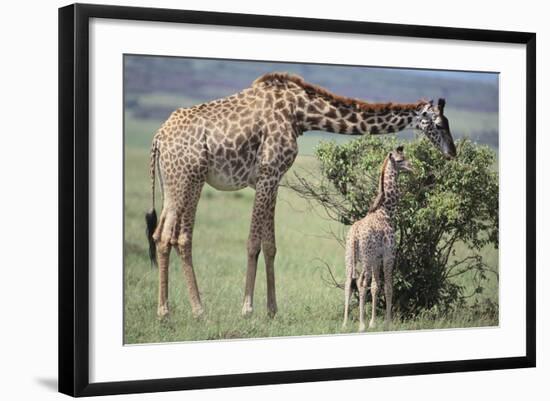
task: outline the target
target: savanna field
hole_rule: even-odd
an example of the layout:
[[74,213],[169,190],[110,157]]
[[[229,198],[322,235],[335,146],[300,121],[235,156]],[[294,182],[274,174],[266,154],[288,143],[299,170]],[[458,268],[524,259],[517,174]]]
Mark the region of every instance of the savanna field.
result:
[[[124,274],[125,322],[124,343],[129,344],[183,341],[349,333],[357,331],[357,308],[352,304],[351,323],[342,331],[343,291],[326,282],[329,276],[324,263],[330,265],[337,282],[344,282],[344,249],[329,233],[347,229],[327,217],[322,207],[309,203],[286,186],[279,189],[276,214],[277,255],[275,261],[276,287],[279,313],[272,319],[267,316],[265,270],[261,254],[258,264],[253,316],[245,319],[241,317],[247,256],[246,249],[254,191],[248,188],[237,192],[220,192],[205,184],[198,207],[193,240],[193,260],[205,312],[198,321],[192,317],[186,286],[179,258],[173,249],[170,262],[169,299],[170,317],[162,321],[157,318],[158,272],[152,269],[148,258],[144,214],[150,208],[149,155],[150,139],[161,121],[152,119],[137,119],[127,113],[125,125],[125,254]],[[401,320],[397,314],[393,320],[391,330],[438,329],[498,326],[498,276],[491,273],[483,283],[483,291],[479,292],[471,274],[457,276],[465,294],[472,294],[464,307],[444,315],[428,311],[413,319]],[[320,139],[342,141],[349,139],[343,136],[306,133],[300,140],[300,154],[286,177],[292,179],[294,172],[316,172],[319,165],[312,152]],[[458,111],[453,121],[460,125],[476,124],[496,117],[490,114],[462,117]],[[498,250],[487,246],[482,252],[484,264],[498,272]],[[457,244],[453,258],[461,259],[469,254],[467,247]],[[383,314],[379,312],[377,330],[383,330]],[[160,195],[157,184],[157,213],[160,213]]]

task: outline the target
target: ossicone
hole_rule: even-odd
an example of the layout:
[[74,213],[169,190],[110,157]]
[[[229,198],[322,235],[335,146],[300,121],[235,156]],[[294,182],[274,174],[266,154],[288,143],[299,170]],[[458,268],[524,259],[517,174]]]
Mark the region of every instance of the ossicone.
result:
[[439,98],[438,101],[438,107],[441,114],[445,113],[444,112],[444,109],[446,102],[444,98]]

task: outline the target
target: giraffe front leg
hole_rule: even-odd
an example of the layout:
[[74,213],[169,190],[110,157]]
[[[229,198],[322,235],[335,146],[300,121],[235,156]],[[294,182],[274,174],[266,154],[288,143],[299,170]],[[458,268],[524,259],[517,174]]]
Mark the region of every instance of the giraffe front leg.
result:
[[262,251],[264,256],[266,268],[267,290],[267,307],[269,317],[274,317],[277,312],[277,307],[275,285],[274,261],[276,253],[276,244],[274,228],[274,216],[277,190],[275,190],[272,195],[271,204],[266,209],[266,214],[264,218],[264,222],[262,236]]
[[252,313],[253,309],[253,298],[258,258],[261,247],[261,240],[251,232],[248,240],[247,249],[248,256],[247,261],[247,267],[245,287],[245,292],[242,310],[242,315],[246,317]]
[[[244,299],[242,311],[242,316],[247,316],[251,314],[253,310],[253,299],[259,252],[263,245],[266,264],[266,268],[268,284],[268,298],[270,311],[276,310],[276,305],[274,287],[274,275],[273,262],[275,255],[274,228],[270,227],[266,218],[271,214],[269,210],[274,209],[274,203],[273,201],[276,196],[276,187],[278,182],[273,175],[262,175],[266,178],[259,178],[256,184],[256,190],[249,236],[247,247],[248,253],[247,268]],[[270,234],[264,242],[263,238],[269,230]],[[271,236],[272,241],[268,241]]]
[[267,308],[269,317],[274,317],[277,312],[277,307],[275,285],[274,260],[276,253],[276,249],[275,242],[266,242],[262,241],[262,248],[264,256],[266,267],[267,291]]

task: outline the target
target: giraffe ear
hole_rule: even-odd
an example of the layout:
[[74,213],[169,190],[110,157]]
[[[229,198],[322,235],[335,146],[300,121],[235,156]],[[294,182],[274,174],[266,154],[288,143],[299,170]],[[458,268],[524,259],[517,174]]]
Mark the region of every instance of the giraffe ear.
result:
[[445,114],[444,113],[444,109],[446,102],[444,98],[439,98],[438,101],[438,107],[441,115]]
[[404,149],[403,145],[399,145],[396,149],[396,152],[401,153],[403,153]]

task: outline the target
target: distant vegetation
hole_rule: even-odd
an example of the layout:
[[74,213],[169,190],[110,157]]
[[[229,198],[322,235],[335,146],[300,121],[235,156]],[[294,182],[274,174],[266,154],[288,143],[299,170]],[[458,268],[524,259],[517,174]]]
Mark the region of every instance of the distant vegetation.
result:
[[128,118],[137,119],[144,123],[152,121],[159,125],[175,108],[191,106],[235,93],[249,86],[255,78],[267,72],[284,71],[299,74],[307,80],[339,94],[375,102],[405,102],[442,97],[447,99],[447,112],[455,138],[467,137],[476,142],[498,148],[498,75],[492,74],[354,67],[323,65],[194,59],[167,57],[126,56],[124,80],[125,86],[125,106]]

